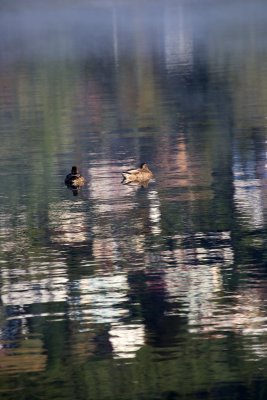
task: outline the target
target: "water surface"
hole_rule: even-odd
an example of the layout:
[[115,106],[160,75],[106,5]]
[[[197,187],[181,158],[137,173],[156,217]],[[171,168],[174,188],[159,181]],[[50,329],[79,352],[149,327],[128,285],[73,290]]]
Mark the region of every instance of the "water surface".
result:
[[[101,2],[2,2],[0,17],[0,127],[1,131],[0,164],[0,276],[1,294],[0,317],[0,397],[4,399],[111,399],[265,399],[267,394],[267,353],[266,186],[267,68],[266,23],[267,7],[264,2],[202,2]],[[122,185],[121,172],[145,161],[151,166],[155,177],[146,185]],[[87,184],[76,193],[64,186],[64,179],[72,165],[78,165]]]

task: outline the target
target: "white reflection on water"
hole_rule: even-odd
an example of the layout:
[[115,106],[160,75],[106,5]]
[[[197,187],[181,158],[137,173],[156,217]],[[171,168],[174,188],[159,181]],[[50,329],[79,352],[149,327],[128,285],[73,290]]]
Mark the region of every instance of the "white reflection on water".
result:
[[74,202],[66,200],[61,202],[59,203],[61,204],[55,203],[52,204],[49,211],[49,226],[53,233],[53,241],[57,243],[68,245],[77,243],[78,244],[85,242],[87,240],[88,236],[86,221],[86,216],[85,212],[80,210],[83,203],[81,202]]
[[181,6],[177,9],[173,10],[173,8],[166,8],[165,13],[164,23],[165,33],[165,57],[167,69],[171,72],[173,71],[175,74],[178,65],[189,67],[191,67],[193,63],[193,44],[192,40],[183,11]]
[[234,303],[231,307],[220,310],[219,306],[216,310],[221,312],[216,315],[214,327],[221,330],[231,330],[244,335],[254,335],[262,334],[267,331],[267,316],[262,306],[262,300],[260,297],[257,289],[249,288],[242,288],[233,297]]
[[201,325],[193,327],[192,328],[191,332],[196,332],[204,334],[208,338],[215,338],[224,336],[231,332],[241,335],[246,339],[245,343],[246,355],[250,355],[251,360],[256,360],[260,357],[266,357],[267,351],[266,341],[264,344],[263,339],[267,332],[267,317],[263,300],[258,289],[244,287],[239,289],[237,293],[229,294],[229,305],[224,304],[220,304],[220,296],[218,296],[217,300],[212,302],[212,307],[210,310],[210,315],[200,321]]
[[136,352],[144,345],[145,339],[145,331],[143,325],[135,324],[130,324],[126,325],[122,324],[112,324],[109,332],[110,336],[110,340],[112,345],[115,358],[132,358],[136,356]]
[[63,263],[58,270],[53,264],[53,269],[49,271],[49,265],[46,265],[46,276],[49,272],[49,277],[42,278],[38,278],[41,272],[40,264],[41,264],[40,260],[27,270],[24,270],[24,277],[21,277],[20,282],[13,282],[13,279],[9,275],[9,271],[3,271],[2,277],[3,281],[1,299],[5,305],[20,305],[20,306],[38,303],[58,302],[66,300],[67,294],[67,288],[68,278],[65,276],[66,270]]
[[[241,285],[237,291],[226,290],[227,277],[232,275],[234,256],[231,246],[231,237],[229,232],[207,234],[199,233],[193,236],[193,241],[188,242],[189,236],[178,236],[177,239],[180,243],[180,249],[174,250],[172,256],[168,253],[168,259],[174,258],[179,266],[178,268],[168,269],[165,274],[165,280],[168,293],[168,302],[173,303],[178,300],[178,308],[173,307],[169,315],[176,314],[188,317],[188,329],[190,333],[203,335],[208,338],[219,338],[229,333],[229,331],[234,332],[247,338],[251,352],[258,356],[266,356],[266,346],[261,341],[261,336],[267,332],[267,317],[265,309],[264,294],[263,290],[258,290],[262,285],[259,279],[254,280],[255,287]],[[207,240],[210,238],[217,240],[216,248],[205,247],[205,245],[199,246],[199,239]],[[186,245],[182,243],[186,239]]]
[[161,220],[160,201],[159,196],[157,191],[154,189],[155,190],[150,190],[148,193],[148,197],[150,201],[149,210],[149,216],[151,223],[151,230],[152,234],[156,235],[160,235],[161,233]]
[[[192,237],[190,242],[183,245],[183,240],[188,241],[189,237],[185,236],[178,236],[177,240],[180,245],[178,249],[174,250],[172,256],[180,267],[173,269],[168,269],[166,276],[166,283],[171,303],[176,298],[180,298],[184,304],[182,310],[178,309],[178,313],[187,314],[189,325],[195,327],[189,331],[200,331],[205,330],[205,326],[210,324],[213,325],[213,315],[214,305],[213,301],[217,299],[223,288],[222,281],[222,267],[224,270],[231,268],[233,261],[233,251],[231,247],[230,236],[229,232],[223,232],[219,233],[215,232],[210,234],[198,233]],[[204,244],[200,245],[200,240],[210,241],[211,239],[216,241],[216,247],[213,248]],[[211,319],[207,325],[207,318]]]
[[69,301],[73,307],[69,313],[70,317],[74,319],[77,314],[76,306],[84,306],[78,309],[78,319],[88,323],[109,323],[118,321],[121,318],[127,315],[127,309],[123,306],[127,302],[128,284],[126,275],[105,275],[103,276],[96,276],[85,278],[83,278],[76,282],[76,289],[79,289],[79,295],[74,297],[70,296]]
[[[107,269],[111,267],[116,266],[120,257],[120,254],[118,248],[118,243],[116,239],[111,237],[108,238],[104,237],[95,237],[93,241],[92,247],[92,251],[95,261],[98,262],[100,269]],[[94,227],[93,230],[96,235],[101,228],[99,227]],[[107,232],[105,229],[105,235]]]
[[236,205],[247,225],[253,228],[263,228],[264,224],[263,211],[262,197],[262,193],[261,186],[259,180],[255,179],[253,180],[249,180],[243,181],[235,180],[234,187],[235,185],[235,194],[234,196]]
[[[227,275],[231,276],[231,271],[234,259],[231,245],[229,232],[209,234],[217,241],[216,249],[211,249],[204,246],[200,247],[196,244],[200,238],[208,240],[209,236],[202,233],[196,234],[194,238],[195,247],[187,246],[183,249],[175,250],[173,255],[181,267],[167,270],[165,277],[170,302],[181,299],[183,306],[171,311],[188,317],[188,332],[207,335],[207,337],[220,337],[231,331],[250,338],[250,350],[260,356],[266,355],[266,347],[261,343],[259,348],[260,337],[267,331],[267,318],[261,293],[257,285],[261,282],[255,281],[255,288],[241,286],[237,291],[226,293],[224,285]],[[177,238],[180,242],[186,237],[181,236]],[[228,303],[222,300],[229,299]],[[194,266],[191,264],[195,260]]]
[[126,211],[134,207],[134,203],[132,200],[132,192],[128,190],[121,184],[122,176],[119,178],[121,173],[128,168],[124,167],[119,167],[113,164],[111,160],[105,160],[102,165],[93,166],[89,168],[88,173],[90,177],[89,185],[90,193],[90,198],[96,201],[94,206],[96,211],[100,214],[112,211],[113,212]]
[[242,220],[248,227],[253,228],[263,228],[264,224],[264,218],[262,192],[262,184],[261,180],[256,177],[255,164],[254,162],[248,163],[245,166],[241,163],[237,155],[236,155],[233,166],[233,172],[234,195],[234,199],[237,209],[240,213]]
[[190,235],[175,235],[173,238],[176,245],[174,249],[171,252],[165,251],[163,255],[174,259],[177,265],[183,265],[189,267],[193,265],[201,265],[214,266],[218,265],[225,266],[229,266],[233,263],[234,255],[231,245],[231,234],[228,230],[224,232],[213,232],[205,233],[200,232]]

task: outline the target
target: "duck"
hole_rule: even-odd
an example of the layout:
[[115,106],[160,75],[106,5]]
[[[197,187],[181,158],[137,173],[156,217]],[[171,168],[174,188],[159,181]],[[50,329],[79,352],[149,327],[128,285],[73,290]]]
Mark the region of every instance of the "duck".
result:
[[138,183],[147,182],[153,177],[153,173],[152,172],[149,168],[147,164],[148,163],[142,163],[139,168],[135,169],[130,169],[122,173],[123,179],[123,183],[127,183],[134,182]]
[[77,188],[83,186],[85,183],[85,179],[79,172],[77,167],[76,166],[72,166],[71,171],[66,177],[65,180],[65,185],[69,187]]

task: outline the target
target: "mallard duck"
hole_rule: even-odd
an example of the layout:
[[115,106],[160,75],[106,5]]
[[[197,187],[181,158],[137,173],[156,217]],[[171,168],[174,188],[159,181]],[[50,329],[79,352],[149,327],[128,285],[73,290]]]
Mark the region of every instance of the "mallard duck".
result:
[[68,174],[65,179],[65,185],[76,188],[84,185],[85,181],[84,177],[79,173],[77,168],[76,166],[72,166],[71,173]]
[[122,173],[123,177],[123,181],[124,183],[135,182],[146,182],[150,180],[153,176],[153,175],[151,171],[146,163],[142,163],[139,168],[135,169],[130,169]]

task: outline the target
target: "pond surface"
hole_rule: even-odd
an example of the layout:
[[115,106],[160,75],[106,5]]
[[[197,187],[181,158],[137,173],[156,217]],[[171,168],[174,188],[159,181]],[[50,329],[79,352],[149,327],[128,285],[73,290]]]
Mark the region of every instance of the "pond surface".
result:
[[[267,127],[267,3],[262,1],[250,1],[122,2],[31,2],[1,1],[0,24],[0,280],[1,292],[0,315],[0,398],[25,400],[212,399],[267,399],[267,393]],[[146,161],[155,175],[147,185],[123,185],[121,172]],[[63,183],[73,164],[78,166],[87,182],[83,188],[72,192]]]

